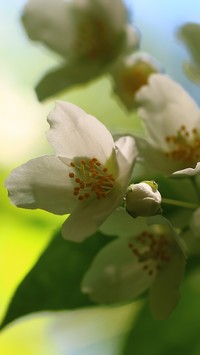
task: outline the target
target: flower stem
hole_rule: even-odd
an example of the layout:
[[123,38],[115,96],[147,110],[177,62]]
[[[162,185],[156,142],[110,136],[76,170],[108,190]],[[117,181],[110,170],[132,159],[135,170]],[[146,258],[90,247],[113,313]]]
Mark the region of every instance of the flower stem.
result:
[[195,209],[199,207],[198,204],[196,204],[188,202],[176,200],[165,198],[163,198],[162,201],[162,203],[172,205],[186,208],[191,209]]

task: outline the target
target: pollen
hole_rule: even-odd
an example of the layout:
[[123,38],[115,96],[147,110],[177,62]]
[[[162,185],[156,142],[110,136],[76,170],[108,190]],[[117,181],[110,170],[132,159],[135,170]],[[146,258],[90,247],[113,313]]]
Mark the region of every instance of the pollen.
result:
[[200,159],[200,134],[196,128],[194,128],[190,131],[185,127],[187,126],[182,125],[177,131],[175,135],[165,137],[165,141],[167,142],[170,149],[169,152],[166,152],[166,156],[171,159],[182,162],[185,164],[188,164],[188,166],[195,166],[196,164]]
[[69,178],[72,179],[74,183],[73,194],[75,196],[81,201],[85,200],[93,196],[94,196],[98,199],[102,199],[107,197],[107,195],[111,192],[113,188],[115,183],[115,179],[113,175],[109,173],[109,169],[101,164],[95,157],[91,159],[82,159],[78,162],[77,160],[70,163],[70,167],[74,170],[69,173]]
[[148,231],[144,231],[143,233],[136,237],[134,241],[128,245],[131,251],[138,260],[141,265],[142,270],[150,276],[155,275],[155,273],[161,270],[166,262],[168,262],[171,258],[171,244],[169,240],[166,235],[162,234],[157,234],[149,233]]

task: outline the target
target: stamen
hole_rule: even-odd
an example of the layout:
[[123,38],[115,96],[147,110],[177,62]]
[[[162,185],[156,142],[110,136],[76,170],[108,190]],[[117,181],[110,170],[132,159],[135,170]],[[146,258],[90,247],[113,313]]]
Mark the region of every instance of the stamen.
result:
[[74,172],[70,172],[69,175],[70,178],[74,179],[74,183],[75,185],[73,190],[73,194],[81,201],[89,198],[93,195],[98,199],[106,198],[109,193],[110,193],[114,186],[115,180],[114,176],[108,172],[108,168],[103,166],[95,157],[91,159],[83,159],[78,162],[73,161],[69,164],[74,170]]
[[162,234],[154,234],[147,232],[149,231],[145,231],[134,239],[136,241],[132,241],[128,246],[141,265],[142,270],[144,270],[150,276],[154,275],[157,272],[161,270],[164,264],[170,260],[171,256],[171,246],[169,241],[166,235]]
[[171,159],[181,161],[189,165],[190,166],[195,166],[198,161],[199,161],[200,155],[200,135],[197,129],[193,128],[191,131],[187,130],[186,126],[182,125],[175,135],[170,136],[166,136],[165,141],[169,144],[170,150],[169,152],[166,152],[166,156]]

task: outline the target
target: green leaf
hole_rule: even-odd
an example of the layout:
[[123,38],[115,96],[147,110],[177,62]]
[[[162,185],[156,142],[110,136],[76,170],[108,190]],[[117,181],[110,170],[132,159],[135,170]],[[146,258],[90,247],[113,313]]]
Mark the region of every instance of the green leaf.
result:
[[168,319],[163,321],[155,320],[150,313],[148,305],[143,308],[137,319],[133,324],[125,345],[124,351],[121,352],[122,355],[138,354],[143,355],[175,355],[179,354],[183,355],[194,354],[200,354],[199,330],[200,328],[200,310],[199,303],[200,295],[199,272],[199,267],[196,271],[189,274],[182,288],[181,295],[182,293],[181,299],[177,307]]
[[102,68],[97,65],[90,65],[83,63],[79,64],[69,63],[54,69],[46,74],[37,85],[35,89],[39,100],[41,101],[46,99],[64,90],[71,88],[72,86],[85,83],[91,80],[96,76],[100,75]]
[[59,233],[54,237],[50,244],[40,257],[35,265],[18,287],[11,301],[1,326],[1,329],[14,320],[25,315],[35,312],[53,310],[73,309],[94,304],[89,298],[80,291],[80,284],[83,277],[90,265],[94,257],[101,248],[113,239],[98,232],[83,243],[74,243],[69,241],[65,241]]
[[200,43],[199,39],[200,33],[200,24],[198,23],[192,23],[189,22],[184,24],[178,29],[177,34],[178,38],[183,41],[183,42],[187,48],[195,64],[195,65],[199,66],[200,64]]

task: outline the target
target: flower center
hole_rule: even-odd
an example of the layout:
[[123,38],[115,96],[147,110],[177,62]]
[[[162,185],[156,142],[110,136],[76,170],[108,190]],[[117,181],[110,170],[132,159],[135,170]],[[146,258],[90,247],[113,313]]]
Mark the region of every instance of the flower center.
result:
[[74,48],[76,52],[80,55],[87,56],[88,59],[94,60],[103,57],[107,56],[110,49],[110,44],[107,38],[108,36],[108,32],[104,22],[100,19],[88,16],[85,21],[80,22],[77,26],[77,36],[74,42]]
[[170,260],[171,250],[170,246],[170,242],[164,234],[156,234],[150,233],[147,231],[145,231],[135,239],[136,240],[128,245],[134,255],[136,256],[138,260],[142,265],[143,270],[147,272],[150,276],[155,274],[156,272],[161,270],[162,266],[168,261]]
[[91,158],[93,159],[81,160],[78,163],[73,161],[70,164],[73,170],[73,171],[69,173],[69,177],[74,180],[74,185],[73,194],[78,197],[79,200],[84,200],[88,198],[92,195],[95,195],[97,199],[106,198],[109,193],[114,187],[115,179],[112,174],[109,174],[108,168],[103,166],[96,158]]
[[190,165],[195,166],[196,164],[200,159],[200,136],[198,130],[194,127],[190,132],[183,124],[174,136],[168,136],[165,138],[166,142],[170,145],[171,151],[166,153],[166,156],[172,159],[182,161],[185,163],[189,163]]
[[144,61],[139,61],[138,63],[134,63],[131,67],[125,68],[125,70],[122,74],[122,78],[121,79],[124,87],[128,94],[135,94],[143,85],[147,84],[148,80],[148,79],[151,74],[157,72]]

